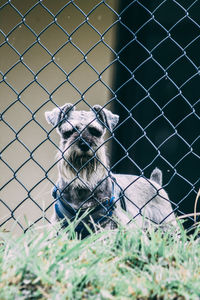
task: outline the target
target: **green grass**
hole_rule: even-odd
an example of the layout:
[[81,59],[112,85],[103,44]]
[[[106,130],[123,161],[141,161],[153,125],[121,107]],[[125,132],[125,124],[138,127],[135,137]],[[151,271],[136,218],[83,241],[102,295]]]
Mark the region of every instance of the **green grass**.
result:
[[150,230],[147,234],[139,230],[132,231],[121,228],[115,231],[107,231],[92,235],[82,241],[75,238],[71,239],[65,232],[52,238],[52,229],[46,228],[41,230],[33,229],[19,237],[15,238],[3,232],[1,233],[0,246],[0,299],[96,299],[200,299],[200,242],[193,234],[188,238],[185,232],[180,225],[181,232],[179,237],[171,232],[163,234],[161,230]]

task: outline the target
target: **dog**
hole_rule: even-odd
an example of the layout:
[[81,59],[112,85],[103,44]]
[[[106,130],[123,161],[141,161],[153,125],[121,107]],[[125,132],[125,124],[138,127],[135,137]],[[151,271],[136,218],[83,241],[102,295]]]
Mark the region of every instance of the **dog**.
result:
[[53,190],[53,195],[55,199],[55,208],[52,223],[63,220],[63,226],[67,226],[70,220],[74,220],[77,216],[83,219],[76,228],[76,231],[84,236],[88,235],[88,227],[92,230],[97,227],[109,229],[116,228],[118,222],[129,226],[146,228],[150,222],[161,225],[164,227],[168,224],[176,225],[176,219],[168,196],[166,192],[162,187],[162,173],[158,168],[154,169],[149,179],[141,176],[118,174],[112,174],[109,168],[109,163],[105,145],[105,134],[107,129],[112,135],[120,117],[109,110],[98,105],[93,106],[88,112],[84,110],[80,111],[75,110],[75,106],[68,102],[64,106],[55,108],[51,111],[47,111],[45,115],[47,122],[55,127],[60,137],[60,141],[59,150],[57,154],[58,176],[57,182]]

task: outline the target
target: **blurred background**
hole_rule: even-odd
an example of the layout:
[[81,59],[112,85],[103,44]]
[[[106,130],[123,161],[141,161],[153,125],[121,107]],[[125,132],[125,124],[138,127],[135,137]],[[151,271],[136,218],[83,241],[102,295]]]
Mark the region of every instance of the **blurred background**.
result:
[[[199,140],[200,116],[200,50],[200,5],[198,1],[156,1],[84,0],[70,1],[62,0],[56,1],[16,0],[8,1],[0,0],[0,105],[1,114],[0,129],[0,149],[1,153],[0,168],[0,225],[9,230],[20,232],[36,221],[40,224],[45,222],[44,216],[48,219],[52,212],[52,201],[51,190],[57,178],[57,169],[55,157],[57,151],[58,137],[55,131],[46,123],[44,112],[67,102],[77,103],[77,109],[88,109],[95,104],[100,104],[120,115],[120,122],[114,133],[112,144],[108,147],[112,171],[148,176],[156,165],[163,170],[164,186],[174,204],[174,208],[178,214],[193,212],[194,203],[199,187],[200,153]],[[191,219],[188,224],[193,224]]]

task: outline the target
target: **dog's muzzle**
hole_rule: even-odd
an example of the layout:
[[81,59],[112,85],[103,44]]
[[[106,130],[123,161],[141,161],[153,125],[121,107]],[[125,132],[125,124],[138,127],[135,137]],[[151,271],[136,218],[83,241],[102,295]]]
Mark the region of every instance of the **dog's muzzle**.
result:
[[86,142],[85,140],[81,138],[78,142],[78,147],[79,147],[81,151],[86,152],[90,150],[91,148],[91,143],[90,142]]

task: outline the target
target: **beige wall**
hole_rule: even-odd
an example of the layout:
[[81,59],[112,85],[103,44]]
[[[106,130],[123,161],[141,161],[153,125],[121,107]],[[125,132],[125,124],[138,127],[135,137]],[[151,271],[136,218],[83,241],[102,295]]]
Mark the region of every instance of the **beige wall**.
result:
[[[22,202],[24,203],[15,210],[14,216],[26,227],[26,222],[31,223],[41,216],[43,212],[34,204],[37,203],[44,209],[52,202],[51,191],[53,185],[52,182],[56,182],[57,174],[56,164],[52,167],[57,149],[47,137],[47,133],[51,128],[45,121],[44,112],[53,108],[55,103],[60,106],[67,102],[75,103],[81,99],[81,95],[84,95],[84,99],[89,105],[104,104],[113,96],[105,85],[111,86],[113,67],[105,68],[115,59],[112,51],[102,42],[100,34],[104,33],[106,29],[116,21],[116,15],[104,4],[99,5],[93,12],[89,13],[100,1],[94,0],[85,0],[73,1],[75,5],[69,1],[59,0],[44,0],[40,2],[56,15],[63,6],[67,5],[57,16],[57,22],[71,37],[70,43],[66,33],[56,25],[52,16],[40,4],[36,6],[25,16],[25,23],[32,28],[33,32],[24,25],[20,16],[9,4],[0,9],[0,27],[9,40],[6,44],[4,35],[0,33],[0,41],[3,45],[0,49],[0,69],[6,80],[0,83],[0,108],[5,122],[0,121],[0,148],[2,152],[2,162],[0,159],[0,187],[4,186],[0,193],[0,223],[11,216],[10,212],[1,201],[5,202],[12,211]],[[11,1],[19,11],[23,15],[39,1],[30,0]],[[114,26],[104,35],[104,40],[110,47],[114,47],[116,27]],[[17,232],[20,228],[11,220],[5,224],[7,229],[14,227]],[[105,1],[112,9],[117,9],[118,0]],[[58,140],[56,133],[52,132],[49,137],[57,144]],[[85,21],[85,16],[75,6],[76,4],[85,14],[89,15],[88,25]],[[88,105],[81,101],[77,108],[88,109]],[[35,35],[40,35],[39,44]],[[90,23],[95,27],[96,32],[89,24]],[[51,209],[47,213],[48,217],[51,213]],[[19,55],[23,55],[22,62]],[[69,81],[65,80],[69,74]],[[1,1],[2,5],[7,1]],[[85,23],[78,28],[83,21]],[[101,82],[98,74],[101,74]],[[14,27],[14,31],[10,33]]]

